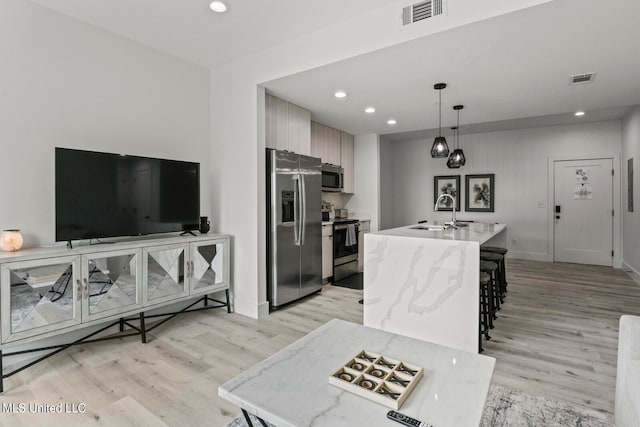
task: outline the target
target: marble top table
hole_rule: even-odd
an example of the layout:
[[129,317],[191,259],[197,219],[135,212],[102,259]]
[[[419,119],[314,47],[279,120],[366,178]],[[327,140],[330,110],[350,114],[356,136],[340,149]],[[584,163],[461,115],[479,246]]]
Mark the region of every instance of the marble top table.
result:
[[443,230],[441,224],[429,221],[425,224],[418,224],[364,234],[364,305],[363,322],[365,326],[377,328],[471,352],[479,352],[479,264],[480,246],[484,244],[506,247],[506,224],[469,223],[465,228]]
[[495,364],[495,359],[458,350],[339,320],[334,319],[219,387],[219,395],[245,410],[278,427],[400,426],[386,418],[387,408],[328,384],[328,377],[350,359],[364,349],[424,367],[424,376],[399,411],[438,427],[455,426],[479,426]]

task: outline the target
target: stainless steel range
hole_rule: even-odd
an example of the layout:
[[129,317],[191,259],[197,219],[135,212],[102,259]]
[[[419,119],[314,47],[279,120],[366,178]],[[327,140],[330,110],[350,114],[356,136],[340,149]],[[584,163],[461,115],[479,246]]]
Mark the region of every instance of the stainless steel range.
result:
[[333,228],[333,253],[334,257],[333,280],[337,281],[354,274],[358,273],[358,234],[360,225],[359,220],[335,217]]

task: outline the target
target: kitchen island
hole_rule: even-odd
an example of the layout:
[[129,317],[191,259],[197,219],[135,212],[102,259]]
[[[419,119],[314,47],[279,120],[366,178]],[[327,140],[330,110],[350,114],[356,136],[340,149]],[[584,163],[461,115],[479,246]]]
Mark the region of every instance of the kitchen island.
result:
[[458,229],[443,229],[443,224],[430,221],[426,223],[396,228],[366,234],[364,242],[364,325],[471,352],[477,353],[479,345],[479,258],[481,245],[506,247],[506,224],[467,223]]

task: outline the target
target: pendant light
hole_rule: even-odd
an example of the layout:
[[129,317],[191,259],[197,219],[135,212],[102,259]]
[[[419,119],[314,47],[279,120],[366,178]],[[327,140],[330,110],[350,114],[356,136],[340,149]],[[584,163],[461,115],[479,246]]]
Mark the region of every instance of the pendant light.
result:
[[463,150],[459,146],[459,122],[460,110],[464,108],[463,105],[457,105],[452,108],[457,112],[457,123],[456,130],[457,128],[456,146],[455,150],[451,154],[447,162],[447,166],[452,169],[459,168],[466,164],[466,159]]
[[431,158],[444,158],[448,157],[449,153],[449,148],[446,139],[442,136],[441,125],[441,109],[442,105],[441,100],[441,90],[448,86],[444,83],[439,83],[434,85],[434,89],[439,91],[439,136],[435,138],[434,142],[431,149]]
[[[452,152],[451,152],[447,160],[447,167],[451,169],[455,169],[460,167],[461,165],[455,160],[456,156],[456,151],[459,151],[456,149]],[[456,132],[459,128],[456,126],[452,126],[454,127],[451,127],[452,132],[452,136],[454,143],[454,147],[456,147],[456,139],[457,137]]]

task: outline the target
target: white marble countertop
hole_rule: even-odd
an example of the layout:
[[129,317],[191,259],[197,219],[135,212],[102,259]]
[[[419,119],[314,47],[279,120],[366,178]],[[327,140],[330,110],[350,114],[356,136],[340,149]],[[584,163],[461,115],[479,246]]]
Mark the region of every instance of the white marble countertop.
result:
[[479,426],[495,364],[494,358],[474,354],[372,328],[334,319],[219,387],[218,391],[220,396],[278,427],[327,426],[381,426],[398,427],[397,423],[386,418],[387,408],[328,384],[328,377],[363,349],[424,367],[424,375],[400,410],[402,413],[440,427],[455,426]]
[[481,223],[477,222],[465,223],[469,225],[453,229],[439,230],[417,229],[415,227],[422,227],[426,228],[443,226],[444,222],[432,221],[428,221],[427,223],[417,224],[390,229],[382,230],[372,234],[379,235],[420,238],[429,239],[478,242],[482,244],[506,229],[506,224]]

